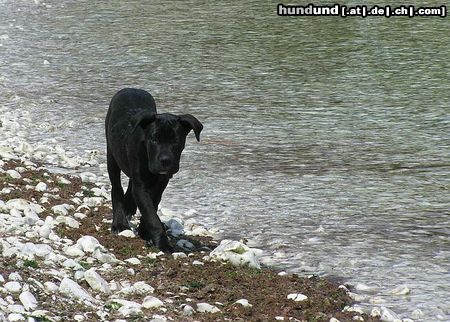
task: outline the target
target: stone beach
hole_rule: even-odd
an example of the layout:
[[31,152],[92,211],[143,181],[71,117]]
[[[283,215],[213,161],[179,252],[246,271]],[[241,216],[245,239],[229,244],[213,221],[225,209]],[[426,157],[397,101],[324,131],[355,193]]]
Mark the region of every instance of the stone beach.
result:
[[[4,141],[0,144],[0,321],[94,321],[124,321],[132,319],[145,321],[280,320],[300,321],[314,319],[320,321],[413,321],[400,318],[389,309],[379,305],[371,307],[361,306],[352,302],[366,296],[354,293],[371,293],[361,285],[350,292],[346,286],[314,276],[300,277],[266,268],[260,261],[263,251],[249,247],[244,241],[217,240],[219,230],[205,227],[199,222],[201,216],[192,210],[185,214],[176,214],[164,208],[158,210],[177,249],[174,254],[168,255],[148,246],[131,230],[122,232],[118,237],[108,233],[112,215],[108,184],[104,176],[100,178],[89,170],[93,166],[106,170],[96,159],[97,151],[87,151],[81,156],[66,153],[60,146],[30,145],[24,138],[28,119],[26,113],[2,111],[0,132]],[[405,296],[411,291],[405,286],[391,291],[399,296]],[[420,310],[415,312],[417,319],[421,317]]]

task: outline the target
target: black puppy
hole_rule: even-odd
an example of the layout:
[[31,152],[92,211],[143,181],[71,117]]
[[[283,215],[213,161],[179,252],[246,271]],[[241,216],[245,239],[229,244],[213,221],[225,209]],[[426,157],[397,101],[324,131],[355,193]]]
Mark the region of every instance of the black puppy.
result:
[[[138,229],[139,235],[144,239],[151,242],[164,252],[172,252],[164,227],[157,214],[158,205],[161,199],[162,194],[173,174],[178,172],[181,153],[184,148],[187,134],[193,129],[198,142],[203,125],[193,116],[189,114],[179,116],[167,113],[157,114],[155,102],[150,93],[140,89],[125,88],[116,93],[111,101],[105,121],[107,145],[107,166],[112,188],[113,219],[112,226],[112,232],[117,233],[130,228],[129,221],[136,212],[138,206],[142,215]],[[121,170],[130,178],[127,190],[124,195],[120,177]]]

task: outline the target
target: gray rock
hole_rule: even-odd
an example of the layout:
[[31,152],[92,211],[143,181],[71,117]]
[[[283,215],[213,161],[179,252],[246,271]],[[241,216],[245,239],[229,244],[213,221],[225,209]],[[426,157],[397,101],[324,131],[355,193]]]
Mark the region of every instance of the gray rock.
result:
[[93,290],[108,294],[110,294],[111,290],[108,283],[96,272],[94,268],[91,268],[84,273],[84,277],[86,281],[90,286]]
[[201,313],[216,313],[220,312],[220,309],[213,305],[206,303],[197,303],[197,311]]
[[83,288],[77,283],[74,281],[68,278],[64,278],[61,283],[59,287],[59,291],[63,294],[69,297],[77,299],[86,300],[93,300],[92,296]]

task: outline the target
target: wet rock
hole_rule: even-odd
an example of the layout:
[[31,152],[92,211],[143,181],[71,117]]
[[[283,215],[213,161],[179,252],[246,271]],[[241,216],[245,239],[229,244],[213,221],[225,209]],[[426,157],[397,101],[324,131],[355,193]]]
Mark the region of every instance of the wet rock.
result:
[[401,319],[396,313],[389,309],[385,307],[381,307],[381,318],[380,316],[381,321],[392,322],[401,322]]
[[191,249],[195,248],[194,244],[193,244],[187,240],[183,239],[179,239],[181,240],[178,240],[176,244],[178,247],[187,249]]
[[164,303],[160,300],[157,298],[153,296],[146,296],[143,301],[142,306],[145,308],[149,309],[158,308],[164,305]]
[[424,316],[424,314],[422,310],[420,309],[415,309],[411,314],[411,318],[412,318],[416,320],[422,319]]
[[240,242],[236,241],[228,240],[222,240],[219,246],[210,253],[210,257],[213,259],[217,259],[225,261],[228,261],[232,264],[238,266],[243,266],[247,265],[254,268],[260,269],[260,265],[258,261],[258,257],[262,254],[262,251],[258,249],[253,249]]
[[63,294],[70,297],[77,299],[85,300],[85,299],[89,300],[93,300],[92,296],[83,288],[77,283],[74,281],[68,278],[64,278],[61,283],[59,287],[59,291]]
[[37,301],[33,294],[31,292],[27,291],[25,291],[20,294],[19,298],[24,307],[27,311],[35,309],[37,306]]
[[400,285],[389,291],[388,293],[392,295],[406,295],[410,294],[411,291],[410,290],[407,286],[401,285]]
[[309,298],[305,295],[300,293],[292,293],[287,296],[287,299],[289,299],[293,300],[297,302],[306,300]]
[[213,305],[206,303],[197,303],[197,311],[201,313],[216,313],[220,312],[220,309],[217,307]]
[[84,273],[84,278],[93,290],[101,292],[106,294],[110,294],[111,290],[108,283],[96,272],[94,268],[91,268]]

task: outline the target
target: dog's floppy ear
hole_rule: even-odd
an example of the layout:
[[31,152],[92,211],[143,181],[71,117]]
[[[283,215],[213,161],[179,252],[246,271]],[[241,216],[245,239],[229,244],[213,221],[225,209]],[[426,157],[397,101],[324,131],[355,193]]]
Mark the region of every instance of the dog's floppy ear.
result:
[[195,134],[197,141],[200,141],[200,132],[202,131],[203,127],[199,120],[190,114],[179,115],[179,119],[182,125],[186,127],[188,131],[193,130]]
[[131,121],[132,129],[132,133],[136,130],[139,125],[143,128],[144,128],[150,123],[154,121],[156,117],[156,113],[152,111],[142,111],[132,116]]

